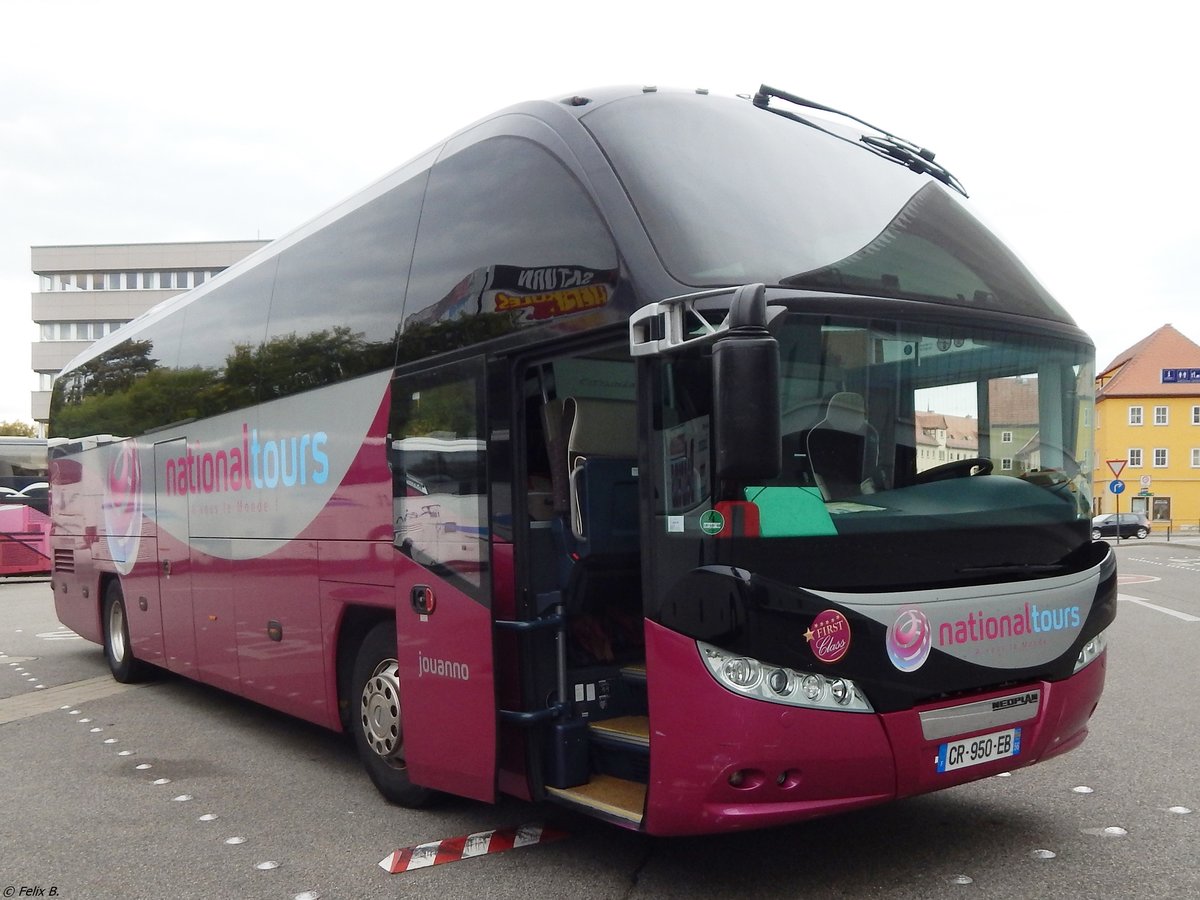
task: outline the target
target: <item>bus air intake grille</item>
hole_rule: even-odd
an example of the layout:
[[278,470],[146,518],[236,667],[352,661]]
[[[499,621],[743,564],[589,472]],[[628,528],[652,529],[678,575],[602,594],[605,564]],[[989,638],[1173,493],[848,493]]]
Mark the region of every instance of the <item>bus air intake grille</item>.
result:
[[54,552],[54,572],[75,573],[75,562],[73,550],[67,549],[66,550],[56,549]]

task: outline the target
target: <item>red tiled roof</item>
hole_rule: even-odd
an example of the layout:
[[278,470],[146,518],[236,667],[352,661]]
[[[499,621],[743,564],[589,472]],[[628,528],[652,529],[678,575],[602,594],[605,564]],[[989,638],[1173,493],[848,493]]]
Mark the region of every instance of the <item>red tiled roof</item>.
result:
[[1118,355],[1099,375],[1097,399],[1118,396],[1200,396],[1200,383],[1162,384],[1162,368],[1200,368],[1200,347],[1168,324],[1160,328]]
[[989,419],[992,426],[1007,425],[1035,425],[1039,423],[1038,406],[1038,378],[1004,378],[993,380],[989,385]]
[[922,438],[930,430],[946,430],[946,447],[958,449],[973,449],[978,447],[978,420],[971,417],[958,416],[933,412],[916,412],[917,440],[919,444],[937,444],[936,439]]

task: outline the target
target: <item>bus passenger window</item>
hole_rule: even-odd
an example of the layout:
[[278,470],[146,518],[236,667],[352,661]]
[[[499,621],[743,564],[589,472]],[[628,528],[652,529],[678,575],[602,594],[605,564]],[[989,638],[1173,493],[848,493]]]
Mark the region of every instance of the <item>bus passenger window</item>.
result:
[[437,163],[430,174],[404,310],[405,323],[399,344],[399,362],[430,355],[431,349],[446,351],[530,325],[606,310],[615,294],[619,269],[613,239],[584,189],[558,159],[532,141],[506,136],[483,141]]
[[394,383],[388,454],[392,471],[394,542],[397,549],[472,595],[481,595],[487,590],[488,548],[486,456],[478,381],[473,378],[446,381],[427,378],[407,378]]

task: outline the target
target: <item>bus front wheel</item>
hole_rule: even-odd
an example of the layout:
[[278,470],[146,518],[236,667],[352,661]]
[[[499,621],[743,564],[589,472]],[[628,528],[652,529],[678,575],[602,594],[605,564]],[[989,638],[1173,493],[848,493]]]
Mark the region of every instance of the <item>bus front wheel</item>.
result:
[[130,640],[126,605],[119,581],[113,580],[108,583],[104,595],[102,612],[103,644],[105,656],[114,679],[122,683],[134,683],[145,679],[148,673],[148,666],[134,657]]
[[350,697],[352,709],[351,726],[358,753],[373,783],[388,800],[399,805],[412,808],[424,806],[434,797],[434,791],[411,783],[404,757],[403,729],[400,705],[396,648],[395,624],[385,620],[373,627],[363,639],[354,661]]

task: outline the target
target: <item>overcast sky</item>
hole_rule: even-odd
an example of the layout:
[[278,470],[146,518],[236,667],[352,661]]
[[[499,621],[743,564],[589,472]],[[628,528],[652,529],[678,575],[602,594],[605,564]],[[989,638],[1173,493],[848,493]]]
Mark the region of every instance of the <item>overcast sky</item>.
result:
[[30,420],[31,369],[31,245],[278,238],[464,125],[513,103],[611,84],[653,84],[741,94],[767,83],[854,113],[932,149],[965,185],[984,221],[1006,240],[1095,340],[1100,364],[1167,322],[1200,343],[1200,306],[1194,284],[1199,244],[1195,38],[1188,5],[1153,1],[1134,4],[896,2],[737,4],[624,2],[446,3],[165,2],[6,0],[0,7],[0,301],[7,339],[0,353],[0,419]]

